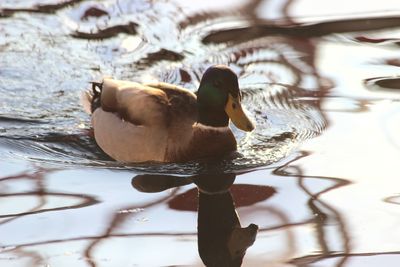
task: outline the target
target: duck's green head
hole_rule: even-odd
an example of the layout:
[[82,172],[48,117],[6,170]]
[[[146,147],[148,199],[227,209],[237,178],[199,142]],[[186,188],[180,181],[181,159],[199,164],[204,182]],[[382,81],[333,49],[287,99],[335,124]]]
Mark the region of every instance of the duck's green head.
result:
[[229,67],[222,65],[216,65],[207,69],[202,78],[200,84],[197,94],[198,112],[198,122],[208,126],[217,127],[223,127],[228,125],[230,117],[235,126],[244,131],[251,131],[254,129],[254,125],[244,112],[241,105],[241,94],[238,83],[238,79],[236,75]]

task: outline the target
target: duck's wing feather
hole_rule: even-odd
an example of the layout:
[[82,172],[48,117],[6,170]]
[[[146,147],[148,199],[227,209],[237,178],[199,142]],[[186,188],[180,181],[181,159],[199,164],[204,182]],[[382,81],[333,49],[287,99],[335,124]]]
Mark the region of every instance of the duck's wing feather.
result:
[[197,117],[196,96],[192,92],[180,87],[165,83],[157,83],[141,84],[133,82],[123,81],[111,79],[104,79],[101,94],[101,106],[104,111],[117,113],[122,118],[136,125],[144,125],[165,124],[165,126],[172,124],[188,122],[193,123]]
[[196,95],[192,92],[184,88],[174,85],[161,82],[156,83],[149,83],[144,85],[161,90],[166,94],[168,100],[169,106],[169,113],[171,117],[171,121],[185,121],[187,120],[193,122],[197,121],[197,99]]
[[103,82],[101,96],[101,108],[105,111],[114,113],[124,120],[136,125],[151,126],[160,125],[166,123],[168,108],[168,101],[167,96],[163,91],[134,82],[123,81],[111,79],[104,79]]

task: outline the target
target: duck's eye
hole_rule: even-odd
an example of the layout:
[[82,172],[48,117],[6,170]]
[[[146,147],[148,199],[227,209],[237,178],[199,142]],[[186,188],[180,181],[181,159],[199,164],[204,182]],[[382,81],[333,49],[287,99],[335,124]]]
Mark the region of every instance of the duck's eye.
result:
[[232,108],[235,109],[236,109],[237,106],[236,103],[232,103]]

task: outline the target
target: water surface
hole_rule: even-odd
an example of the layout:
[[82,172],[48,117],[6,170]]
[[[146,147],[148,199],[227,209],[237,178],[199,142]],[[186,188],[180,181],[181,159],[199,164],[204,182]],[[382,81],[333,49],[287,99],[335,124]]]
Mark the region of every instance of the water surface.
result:
[[[399,57],[400,9],[393,0],[378,4],[368,1],[361,7],[329,0],[322,7],[310,1],[196,1],[190,4],[184,1],[109,0],[103,1],[64,1],[51,0],[7,1],[0,3],[0,213],[0,266],[11,266],[234,266],[397,266],[400,258],[399,204],[400,200],[397,163],[400,155],[399,127],[400,109]],[[204,69],[213,64],[227,64],[237,73],[244,97],[244,105],[258,126],[254,132],[245,135],[231,125],[239,144],[236,157],[211,163],[159,164],[152,163],[126,165],[112,161],[96,146],[90,130],[90,119],[79,104],[80,93],[90,87],[89,83],[107,75],[120,79],[143,81],[159,80],[180,85],[195,92]]]

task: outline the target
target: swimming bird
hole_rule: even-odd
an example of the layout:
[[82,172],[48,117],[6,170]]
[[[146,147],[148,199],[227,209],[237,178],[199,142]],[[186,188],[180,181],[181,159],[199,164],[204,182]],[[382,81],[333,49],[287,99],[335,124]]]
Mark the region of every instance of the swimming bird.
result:
[[237,142],[229,126],[230,118],[236,127],[244,131],[251,131],[255,128],[253,123],[244,112],[241,105],[241,95],[236,74],[229,67],[222,65],[215,65],[208,68],[203,75],[196,94],[184,88],[163,82],[142,84],[134,82],[104,78],[101,83],[92,83],[92,92],[88,91],[85,93],[84,102],[85,109],[91,113],[91,120],[96,142],[104,152],[117,161],[134,163],[148,161],[165,162],[182,162],[204,158],[224,156],[231,153],[237,149]]

